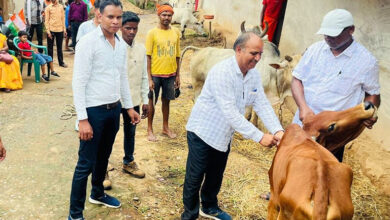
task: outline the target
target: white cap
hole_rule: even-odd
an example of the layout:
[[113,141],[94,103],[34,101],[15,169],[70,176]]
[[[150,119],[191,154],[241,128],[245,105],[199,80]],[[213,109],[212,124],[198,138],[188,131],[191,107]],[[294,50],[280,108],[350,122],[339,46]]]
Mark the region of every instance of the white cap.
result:
[[335,37],[339,35],[343,30],[344,28],[355,25],[354,24],[352,14],[348,11],[344,9],[334,9],[326,14],[323,19],[321,26],[317,33],[318,34],[326,35],[328,36]]

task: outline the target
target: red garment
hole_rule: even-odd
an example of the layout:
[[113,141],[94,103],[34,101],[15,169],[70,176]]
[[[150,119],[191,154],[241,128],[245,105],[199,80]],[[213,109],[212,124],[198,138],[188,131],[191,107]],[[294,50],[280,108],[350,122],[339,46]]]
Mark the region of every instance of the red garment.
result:
[[280,12],[281,11],[284,0],[263,0],[263,7],[266,7],[264,14],[264,16],[270,17],[275,19],[278,20]]
[[[18,45],[19,48],[22,49],[31,50],[31,47],[29,43],[28,42],[22,43],[24,42],[19,42]],[[32,52],[22,52],[24,56],[31,56],[32,54]]]
[[268,38],[269,41],[272,42],[275,32],[278,22],[280,13],[282,9],[283,4],[285,0],[263,0],[263,7],[265,7],[264,16],[262,26],[263,29],[265,26],[264,20],[268,22],[268,27],[269,27],[267,32]]
[[264,21],[267,21],[268,23],[268,29],[267,33],[268,37],[268,39],[271,43],[273,40],[273,39],[277,25],[278,20],[267,16],[264,16],[264,17],[262,26],[264,29],[265,25]]

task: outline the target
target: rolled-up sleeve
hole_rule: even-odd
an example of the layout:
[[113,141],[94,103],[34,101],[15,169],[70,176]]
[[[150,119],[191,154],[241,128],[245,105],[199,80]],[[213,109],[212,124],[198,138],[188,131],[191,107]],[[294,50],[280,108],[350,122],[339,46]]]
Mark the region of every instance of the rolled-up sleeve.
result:
[[311,71],[311,66],[312,66],[311,62],[313,54],[313,50],[310,48],[308,49],[307,49],[301,59],[297,65],[294,69],[292,75],[296,78],[302,81],[306,79]]

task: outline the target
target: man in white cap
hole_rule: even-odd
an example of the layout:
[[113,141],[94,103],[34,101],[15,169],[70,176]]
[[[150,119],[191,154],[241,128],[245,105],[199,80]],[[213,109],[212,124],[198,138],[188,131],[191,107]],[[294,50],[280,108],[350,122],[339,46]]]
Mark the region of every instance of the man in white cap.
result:
[[[292,122],[302,125],[302,121],[308,116],[327,110],[336,111],[343,110],[355,106],[363,101],[369,101],[377,107],[380,105],[380,93],[378,63],[375,57],[365,48],[352,37],[355,28],[352,14],[346,10],[342,9],[334,9],[326,14],[322,22],[321,27],[317,34],[324,35],[324,40],[313,44],[309,47],[296,67],[293,71],[293,77],[291,85],[293,96],[298,106],[298,109]],[[344,146],[334,152],[332,152],[339,161],[342,162],[344,150]],[[378,117],[365,120],[365,125],[371,129]]]

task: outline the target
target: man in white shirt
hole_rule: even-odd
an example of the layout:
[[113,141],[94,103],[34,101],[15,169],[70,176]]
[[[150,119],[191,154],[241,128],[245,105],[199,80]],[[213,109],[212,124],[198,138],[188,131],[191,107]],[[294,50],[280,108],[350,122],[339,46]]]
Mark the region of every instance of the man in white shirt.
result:
[[[273,109],[266,97],[263,89],[259,72],[254,68],[261,57],[263,50],[263,41],[255,32],[247,32],[240,35],[234,43],[235,56],[229,58],[218,63],[210,70],[200,95],[193,108],[186,127],[189,151],[188,155],[183,193],[184,212],[180,218],[185,219],[196,219],[198,214],[215,219],[231,219],[230,215],[223,211],[218,206],[217,195],[220,189],[233,135],[236,130],[246,138],[251,139],[264,146],[270,147],[278,142],[283,135],[283,130]],[[251,106],[263,121],[267,128],[272,134],[265,134],[244,118],[245,106]],[[199,191],[203,181],[203,185],[200,193],[202,203],[202,207],[199,212]]]
[[[134,37],[135,39],[138,29],[138,25],[141,19],[133,12],[127,11],[123,13],[121,30],[122,34],[122,37],[127,44],[127,61],[128,75],[134,110],[139,113],[141,104],[142,104],[142,114],[144,118],[147,115],[149,106],[148,105],[149,100],[148,97],[149,87],[147,71],[146,52],[145,46],[141,43],[135,42]],[[124,138],[124,151],[125,155],[123,158],[123,171],[137,178],[144,178],[146,173],[139,169],[137,164],[134,160],[134,154],[135,137],[136,125],[131,124],[131,121],[125,109],[122,109]]]
[[101,25],[81,39],[77,46],[75,57],[73,79],[72,84],[74,96],[74,102],[79,122],[80,147],[78,152],[79,158],[74,173],[70,201],[70,211],[68,219],[83,219],[83,212],[86,195],[88,175],[92,173],[92,188],[89,203],[100,204],[113,208],[118,208],[122,205],[117,199],[104,193],[103,183],[107,169],[108,161],[119,125],[121,108],[121,101],[133,124],[138,123],[140,119],[139,114],[134,111],[128,82],[126,52],[126,43],[115,33],[120,29],[122,20],[122,5],[119,0],[106,0],[101,3],[99,17]]
[[[94,31],[99,25],[100,23],[98,19],[99,12],[99,8],[100,0],[95,0],[94,5],[94,11],[95,17],[92,19],[82,23],[79,28],[77,34],[76,38],[76,42],[78,42],[81,38],[83,36],[90,32]],[[79,130],[78,123],[79,123],[77,119],[76,118],[75,126],[75,130],[77,131]],[[111,185],[111,183],[108,184]]]
[[[308,116],[327,110],[336,111],[344,110],[354,106],[364,101],[369,101],[377,107],[380,105],[380,93],[378,62],[372,54],[352,37],[355,28],[354,25],[352,14],[346,10],[342,9],[336,9],[327,13],[324,17],[320,29],[317,33],[324,35],[324,40],[316,43],[309,47],[296,67],[293,72],[293,77],[291,85],[293,96],[298,106],[298,109],[292,122],[302,125],[302,121]],[[343,160],[344,146],[334,152],[332,152],[339,161]],[[377,120],[376,117],[365,121],[365,125],[370,129]]]
[[99,9],[100,0],[95,0],[94,5],[94,14],[95,14],[94,18],[82,23],[79,27],[76,38],[76,42],[78,42],[81,38],[83,36],[92,31],[96,29],[100,23],[98,19]]

